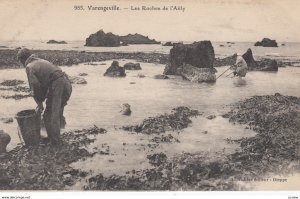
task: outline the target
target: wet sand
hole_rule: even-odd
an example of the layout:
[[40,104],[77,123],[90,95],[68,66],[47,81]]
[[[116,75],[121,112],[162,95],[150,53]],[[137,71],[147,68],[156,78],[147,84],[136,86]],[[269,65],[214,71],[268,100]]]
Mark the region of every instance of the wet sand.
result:
[[[164,153],[158,153],[154,150],[152,154],[147,156],[146,160],[152,167],[130,170],[123,175],[89,172],[72,168],[70,164],[95,156],[109,157],[111,155],[110,144],[94,147],[92,151],[86,147],[96,141],[95,136],[101,136],[106,134],[106,130],[95,127],[63,134],[64,144],[60,147],[52,147],[46,143],[36,148],[26,148],[20,146],[9,152],[6,156],[2,156],[0,166],[1,174],[0,189],[39,189],[62,190],[66,189],[103,190],[245,190],[248,186],[241,186],[241,182],[256,178],[266,178],[273,175],[299,172],[299,164],[295,163],[300,160],[299,139],[300,98],[275,94],[276,95],[257,96],[244,100],[231,106],[231,110],[222,116],[232,123],[242,124],[258,133],[253,137],[237,139],[227,139],[231,143],[237,143],[241,146],[234,152],[229,155],[218,151],[212,156],[205,153],[186,153],[170,156]],[[128,130],[133,130],[136,135],[146,133],[164,136],[169,132],[176,131],[182,132],[191,122],[190,117],[201,117],[197,111],[184,107],[178,107],[172,113],[146,119],[139,125],[124,128]],[[154,149],[167,139],[158,139],[157,143],[145,142],[144,148]],[[123,142],[125,153],[129,146]],[[170,138],[171,142],[181,141]],[[113,162],[111,158],[107,160]]]

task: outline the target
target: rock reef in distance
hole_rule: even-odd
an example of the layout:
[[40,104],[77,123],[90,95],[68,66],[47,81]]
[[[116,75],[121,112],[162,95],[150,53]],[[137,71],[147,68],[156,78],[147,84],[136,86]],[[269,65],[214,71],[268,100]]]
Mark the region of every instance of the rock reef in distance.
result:
[[134,44],[160,44],[160,42],[158,42],[153,39],[149,39],[149,37],[148,36],[144,36],[140,34],[130,34],[123,36],[119,36],[114,34],[110,32],[106,34],[103,30],[99,30],[99,31],[95,33],[90,35],[86,40],[86,42],[85,46],[91,46],[116,47],[123,45]]
[[120,39],[122,43],[123,41],[123,45],[130,44],[159,44],[161,43],[153,39],[149,39],[149,37],[148,36],[144,36],[140,34],[135,33],[137,34],[129,34],[125,36],[120,36]]
[[262,41],[258,41],[253,45],[255,46],[270,47],[278,47],[278,45],[276,41],[277,40],[272,40],[268,38],[263,38],[263,39]]
[[65,41],[58,41],[54,40],[50,40],[46,43],[49,44],[67,44],[67,42]]

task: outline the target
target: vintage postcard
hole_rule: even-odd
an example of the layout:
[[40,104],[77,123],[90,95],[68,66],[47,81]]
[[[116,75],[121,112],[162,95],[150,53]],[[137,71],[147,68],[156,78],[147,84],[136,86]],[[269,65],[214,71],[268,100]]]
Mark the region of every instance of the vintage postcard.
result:
[[[56,191],[206,191],[300,191],[300,35],[300,3],[296,0],[184,0],[141,0],[124,1],[92,0],[0,0],[0,100],[0,189],[4,191],[35,191],[39,190]],[[289,194],[288,198],[299,198],[298,194]],[[0,197],[10,198],[16,195],[4,195]]]

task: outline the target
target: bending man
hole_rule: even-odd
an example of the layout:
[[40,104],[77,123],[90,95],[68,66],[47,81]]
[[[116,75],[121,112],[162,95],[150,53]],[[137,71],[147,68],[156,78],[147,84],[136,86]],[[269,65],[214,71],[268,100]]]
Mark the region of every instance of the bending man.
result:
[[44,110],[43,103],[46,98],[46,108],[43,115],[46,129],[47,133],[49,139],[52,144],[58,144],[60,141],[60,131],[61,123],[63,119],[63,114],[64,108],[71,95],[72,91],[72,87],[70,82],[66,74],[58,67],[45,60],[38,58],[27,49],[23,48],[24,49],[20,49],[17,55],[18,59],[26,69],[28,80],[34,99],[38,106],[38,111],[42,112]]

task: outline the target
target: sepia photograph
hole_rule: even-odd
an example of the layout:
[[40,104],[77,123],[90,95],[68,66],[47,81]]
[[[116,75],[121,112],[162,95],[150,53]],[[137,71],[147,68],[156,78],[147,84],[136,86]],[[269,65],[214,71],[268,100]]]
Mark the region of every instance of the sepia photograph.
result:
[[[296,199],[300,196],[300,133],[300,5],[298,0],[162,0],[4,0],[0,0],[0,119],[0,199],[22,198],[30,199],[30,191],[48,191],[44,194],[56,191],[71,192],[78,191],[86,193],[132,191],[213,193],[218,191],[237,192],[292,191],[281,198]],[[28,191],[28,195],[18,195],[18,191]]]

